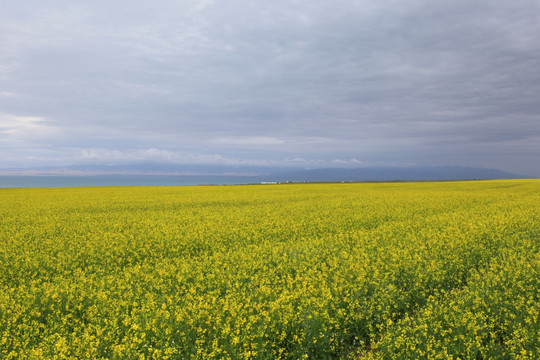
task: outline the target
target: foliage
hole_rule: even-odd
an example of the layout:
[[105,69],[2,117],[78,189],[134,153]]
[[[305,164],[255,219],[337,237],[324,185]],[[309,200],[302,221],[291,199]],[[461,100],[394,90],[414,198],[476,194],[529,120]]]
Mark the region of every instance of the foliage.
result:
[[0,190],[0,358],[5,359],[302,359],[350,358],[355,359],[537,359],[540,346],[539,304],[540,254],[540,180],[506,180],[496,181],[427,183],[339,184],[198,187],[125,187]]

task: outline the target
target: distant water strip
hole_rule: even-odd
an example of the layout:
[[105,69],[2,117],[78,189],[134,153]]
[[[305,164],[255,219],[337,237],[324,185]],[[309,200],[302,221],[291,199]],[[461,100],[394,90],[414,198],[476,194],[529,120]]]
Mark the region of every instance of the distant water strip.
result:
[[51,176],[47,175],[31,176],[0,175],[0,188],[37,188],[42,187],[46,188],[69,187],[119,186],[181,186],[204,185],[230,185],[260,183],[260,178],[252,176],[224,176],[214,175],[202,176],[188,175],[176,176],[154,175],[110,175],[88,176]]

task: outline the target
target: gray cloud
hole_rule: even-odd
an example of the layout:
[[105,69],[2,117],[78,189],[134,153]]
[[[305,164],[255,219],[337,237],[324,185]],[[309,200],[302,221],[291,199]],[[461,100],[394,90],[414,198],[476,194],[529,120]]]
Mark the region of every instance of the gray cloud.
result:
[[[5,2],[0,20],[0,166],[70,163],[89,161],[154,161],[236,163],[338,166],[424,164],[483,166],[540,176],[540,71],[540,4],[533,0],[512,2],[498,1],[359,1],[255,1],[103,2],[71,3],[48,1]],[[160,156],[150,156],[154,148]]]

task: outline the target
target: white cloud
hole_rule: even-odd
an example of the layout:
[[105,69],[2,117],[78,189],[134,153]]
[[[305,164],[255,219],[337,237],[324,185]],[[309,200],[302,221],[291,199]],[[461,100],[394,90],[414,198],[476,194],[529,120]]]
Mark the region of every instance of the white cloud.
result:
[[182,164],[223,164],[234,165],[241,164],[243,161],[237,160],[229,159],[217,154],[203,154],[180,152],[176,152],[162,149],[152,148],[147,148],[149,149],[125,151],[105,149],[87,149],[80,151],[80,155],[72,160],[84,163],[90,162],[95,163],[115,163],[146,162],[175,163]]
[[0,113],[0,137],[3,137],[4,139],[15,138],[19,139],[26,138],[30,139],[35,138],[45,138],[58,133],[60,130],[56,127],[50,124],[50,119],[34,116],[23,116],[10,114]]
[[178,160],[178,155],[166,150],[164,150],[153,148],[133,151],[122,151],[115,149],[87,149],[81,150],[77,160],[84,162],[104,162],[108,163],[113,162],[131,162],[135,161],[140,162],[145,161],[170,162],[174,162]]
[[[87,149],[80,151],[78,155],[70,159],[74,163],[118,164],[139,162],[137,163],[157,163],[180,164],[205,165],[253,166],[305,166],[309,167],[330,165],[333,162],[320,159],[308,159],[297,157],[292,159],[286,158],[264,159],[256,159],[236,158],[224,156],[220,154],[204,154],[188,152],[173,151],[162,149],[150,148],[141,150],[122,151],[114,149]],[[346,164],[351,164],[351,161],[347,161]]]

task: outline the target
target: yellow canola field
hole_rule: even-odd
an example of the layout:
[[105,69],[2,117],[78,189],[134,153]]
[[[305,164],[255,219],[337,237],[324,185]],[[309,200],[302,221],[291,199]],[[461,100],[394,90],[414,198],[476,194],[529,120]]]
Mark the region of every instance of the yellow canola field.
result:
[[128,187],[25,189],[0,189],[0,359],[536,359],[540,358],[540,180],[483,181],[427,183],[330,184],[193,187]]

